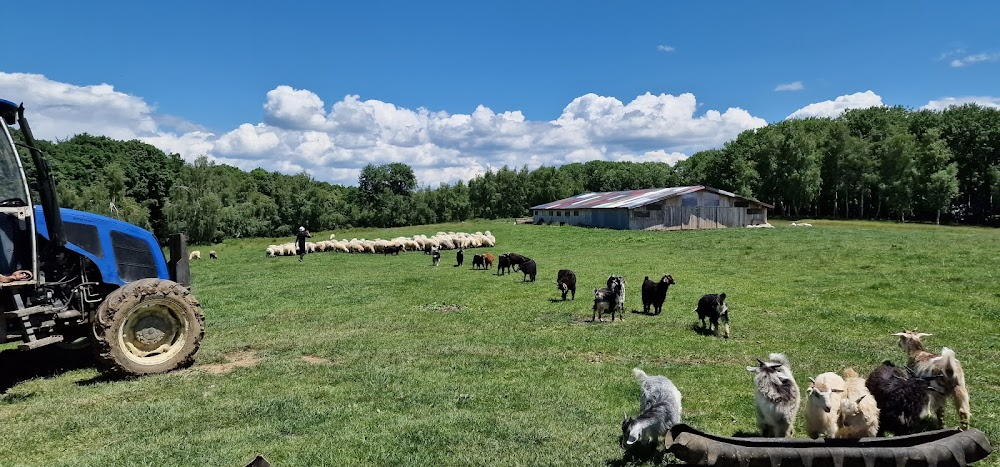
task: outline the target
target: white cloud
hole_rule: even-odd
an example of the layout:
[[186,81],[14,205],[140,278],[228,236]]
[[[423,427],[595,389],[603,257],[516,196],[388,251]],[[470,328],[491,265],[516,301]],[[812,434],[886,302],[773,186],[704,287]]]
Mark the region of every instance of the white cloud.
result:
[[839,96],[835,99],[811,104],[797,110],[787,117],[788,119],[797,118],[822,117],[834,118],[840,115],[845,111],[849,109],[876,107],[883,106],[882,98],[870,90],[848,95]]
[[952,106],[958,106],[966,104],[977,104],[984,107],[988,107],[1000,109],[1000,97],[978,96],[967,96],[963,97],[946,97],[939,99],[930,101],[921,109],[938,110],[944,110]]
[[673,52],[677,49],[673,46],[665,45],[662,44],[657,46],[657,50],[659,51],[668,53]]
[[795,82],[780,84],[773,90],[778,91],[799,91],[804,89],[804,85],[803,85],[802,81],[795,81]]
[[84,131],[124,139],[139,139],[190,160],[204,154],[214,161],[249,170],[259,167],[288,174],[306,171],[318,179],[343,184],[354,184],[365,163],[405,162],[413,167],[421,184],[430,185],[470,178],[492,168],[551,165],[594,160],[656,161],[674,163],[692,152],[720,146],[745,130],[765,126],[765,121],[740,108],[700,111],[694,94],[643,94],[626,103],[614,97],[586,94],[567,104],[559,118],[551,121],[530,120],[519,110],[496,111],[481,105],[468,114],[405,108],[386,102],[349,95],[328,105],[314,92],[280,85],[265,95],[263,122],[248,122],[216,134],[179,118],[158,114],[142,98],[115,91],[111,85],[81,86],[57,82],[40,75],[0,73],[0,95],[24,100],[37,135],[46,139],[62,139]]
[[988,52],[990,53],[981,53],[969,55],[955,59],[949,62],[950,67],[963,67],[979,63],[992,62],[1000,60],[1000,53]]

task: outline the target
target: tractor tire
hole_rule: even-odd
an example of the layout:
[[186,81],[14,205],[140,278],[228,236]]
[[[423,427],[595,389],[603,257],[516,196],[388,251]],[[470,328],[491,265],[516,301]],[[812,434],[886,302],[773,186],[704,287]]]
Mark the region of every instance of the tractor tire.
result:
[[142,279],[125,285],[109,294],[99,307],[93,323],[93,346],[101,372],[124,376],[134,376],[163,373],[192,365],[204,334],[204,315],[199,303],[187,288],[175,282],[159,279]]

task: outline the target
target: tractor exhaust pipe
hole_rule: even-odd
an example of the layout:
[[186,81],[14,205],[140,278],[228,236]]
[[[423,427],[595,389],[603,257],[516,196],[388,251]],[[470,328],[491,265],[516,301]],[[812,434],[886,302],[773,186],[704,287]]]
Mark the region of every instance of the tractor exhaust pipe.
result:
[[24,116],[24,107],[22,103],[17,109],[18,123],[33,160],[37,173],[38,189],[49,236],[49,240],[55,247],[60,248],[64,247],[66,243],[66,238],[56,192],[56,185],[47,161],[43,156],[37,146],[27,120]]
[[190,287],[191,283],[188,250],[186,235],[178,233],[170,235],[169,240],[169,248],[170,258],[168,264],[168,268],[171,280],[186,287]]

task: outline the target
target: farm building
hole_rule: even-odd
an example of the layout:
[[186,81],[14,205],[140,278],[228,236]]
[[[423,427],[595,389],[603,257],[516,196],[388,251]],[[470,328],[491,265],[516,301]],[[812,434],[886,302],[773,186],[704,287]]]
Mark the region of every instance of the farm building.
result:
[[555,223],[615,229],[648,230],[678,230],[735,227],[767,223],[767,210],[773,206],[754,199],[706,186],[686,186],[678,187],[597,193],[588,193],[532,207],[531,212],[534,223]]

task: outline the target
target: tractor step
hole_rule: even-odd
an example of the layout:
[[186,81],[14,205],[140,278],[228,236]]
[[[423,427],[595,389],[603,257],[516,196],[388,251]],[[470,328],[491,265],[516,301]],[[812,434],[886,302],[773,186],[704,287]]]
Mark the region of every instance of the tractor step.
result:
[[59,308],[48,305],[40,305],[38,306],[33,306],[18,310],[5,312],[4,315],[7,318],[18,318],[18,319],[38,313],[53,313],[61,310]]
[[57,343],[63,341],[63,336],[59,335],[55,335],[47,337],[41,339],[33,340],[27,343],[23,343],[18,346],[18,350],[30,350],[45,346],[51,344]]

